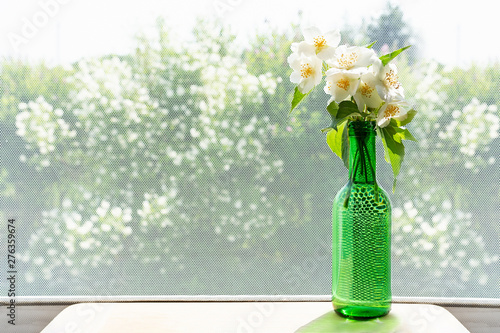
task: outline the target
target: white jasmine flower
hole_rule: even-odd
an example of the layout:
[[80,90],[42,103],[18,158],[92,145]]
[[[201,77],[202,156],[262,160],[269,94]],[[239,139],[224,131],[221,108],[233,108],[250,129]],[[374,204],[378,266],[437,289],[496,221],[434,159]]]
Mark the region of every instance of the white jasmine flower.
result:
[[310,27],[303,30],[303,34],[305,41],[298,43],[293,43],[291,47],[292,51],[299,53],[303,53],[310,56],[312,55],[316,55],[322,60],[326,60],[334,55],[335,49],[338,45],[341,39],[340,32],[337,30],[330,31],[324,34],[316,27]]
[[382,128],[387,126],[392,118],[401,121],[407,119],[407,113],[410,109],[409,105],[403,101],[396,100],[384,104],[380,109],[378,113],[377,121],[377,125]]
[[320,83],[322,78],[322,62],[319,58],[314,55],[312,56],[308,56],[303,53],[294,53],[288,57],[288,61],[293,71],[290,77],[291,82],[298,84],[298,88],[300,92],[304,94],[310,91],[314,87]]
[[329,103],[333,100],[339,103],[355,93],[358,87],[360,75],[359,74],[343,70],[339,70],[334,68],[327,71],[326,76],[326,85],[324,91],[328,94],[332,95],[332,97],[329,102]]
[[377,86],[377,91],[382,98],[386,101],[393,100],[404,100],[404,93],[403,88],[399,81],[399,78],[397,74],[397,68],[395,64],[390,63],[383,67],[381,62],[374,63],[374,69],[379,80],[379,84]]
[[377,59],[374,51],[368,48],[355,46],[349,47],[343,45],[338,47],[335,51],[334,56],[330,59],[326,61],[331,67],[343,70],[355,71],[361,74],[368,72],[368,66],[372,65]]
[[365,106],[368,108],[378,108],[383,102],[377,91],[376,87],[379,81],[373,73],[369,72],[361,76],[361,79],[356,92],[353,97],[358,107],[361,112],[365,110]]

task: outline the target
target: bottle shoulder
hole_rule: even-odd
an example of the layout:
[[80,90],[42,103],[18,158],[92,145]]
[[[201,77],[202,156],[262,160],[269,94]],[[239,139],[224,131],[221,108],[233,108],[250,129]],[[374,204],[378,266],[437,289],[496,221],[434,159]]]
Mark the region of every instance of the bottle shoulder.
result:
[[[378,185],[376,190],[374,184],[357,183],[353,183],[350,190],[350,199],[373,201],[376,199],[379,204],[384,204],[391,205],[390,199],[388,193],[383,188]],[[349,190],[349,183],[337,192],[334,201],[343,203],[347,194]]]

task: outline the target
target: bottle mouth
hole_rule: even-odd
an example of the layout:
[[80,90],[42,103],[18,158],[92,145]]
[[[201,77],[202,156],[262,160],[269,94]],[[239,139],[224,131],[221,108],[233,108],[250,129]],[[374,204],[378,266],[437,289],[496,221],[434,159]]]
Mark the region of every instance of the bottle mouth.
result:
[[350,131],[349,130],[349,135],[354,135],[362,133],[371,134],[371,133],[375,134],[376,121],[363,121],[355,120],[357,121],[353,121],[349,122],[348,127]]
[[371,121],[373,120],[368,121],[358,120],[354,120],[349,122],[349,127],[358,128],[364,128],[366,127],[375,129],[376,121]]

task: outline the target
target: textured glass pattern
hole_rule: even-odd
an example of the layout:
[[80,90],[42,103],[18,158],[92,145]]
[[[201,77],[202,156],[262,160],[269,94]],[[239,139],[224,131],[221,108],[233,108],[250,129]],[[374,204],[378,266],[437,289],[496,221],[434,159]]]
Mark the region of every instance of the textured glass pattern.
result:
[[[417,142],[409,142],[395,193],[389,193],[392,205],[392,296],[500,298],[499,132],[500,68],[494,42],[483,42],[485,22],[497,22],[491,0],[473,7],[450,0],[446,6],[426,0],[428,4],[396,1],[393,6],[366,0],[366,7],[330,2],[212,1],[194,2],[64,1],[13,1],[8,10],[0,11],[0,26],[5,33],[0,46],[0,257],[7,257],[7,220],[15,219],[17,288],[18,296],[73,295],[329,295],[332,287],[331,209],[335,194],[348,180],[348,171],[328,147],[322,129],[331,123],[322,84],[289,116],[293,88],[287,62],[291,42],[301,40],[299,24],[341,29],[343,44],[366,45],[376,40],[375,49],[380,55],[410,43],[414,46],[395,60],[408,102],[419,112],[410,125]],[[377,182],[386,189],[392,188],[392,172],[377,145]],[[0,259],[0,277],[4,280],[9,264]],[[7,295],[6,284],[0,284],[0,295]]]
[[335,310],[342,315],[352,318],[367,318],[385,315],[390,309],[391,289],[391,204],[386,192],[376,184],[375,169],[375,133],[373,123],[367,122],[353,122],[349,125],[350,159],[349,168],[351,177],[347,185],[342,188],[336,196],[333,204],[332,217],[332,281],[333,303]]

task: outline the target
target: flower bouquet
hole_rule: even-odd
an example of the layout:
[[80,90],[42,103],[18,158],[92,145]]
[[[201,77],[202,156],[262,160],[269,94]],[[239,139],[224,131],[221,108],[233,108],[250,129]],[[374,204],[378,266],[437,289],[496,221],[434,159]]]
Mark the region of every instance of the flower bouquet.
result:
[[391,205],[387,193],[377,184],[376,175],[375,137],[379,136],[383,142],[385,159],[391,164],[394,176],[393,192],[404,155],[403,140],[416,140],[404,126],[412,120],[416,113],[404,99],[404,92],[397,74],[397,68],[391,61],[408,46],[377,58],[372,47],[374,43],[363,47],[340,45],[340,33],[334,30],[323,35],[316,27],[303,30],[305,41],[291,44],[292,53],[287,59],[293,71],[289,79],[296,84],[290,112],[325,78],[324,90],[330,97],[326,108],[332,120],[330,126],[321,130],[327,133],[327,142],[332,151],[342,159],[349,170],[349,181],[335,196],[332,212],[332,281],[333,303],[335,311],[342,316],[355,319],[363,319],[383,316],[390,312],[391,296],[390,271],[391,261]]
[[325,77],[324,92],[331,96],[328,102],[327,109],[333,122],[321,131],[327,132],[327,142],[332,151],[340,157],[348,168],[348,157],[349,145],[347,133],[348,123],[352,121],[375,121],[377,135],[383,140],[385,160],[391,164],[394,176],[393,192],[404,155],[404,147],[402,140],[416,140],[405,126],[412,120],[416,113],[404,99],[404,91],[397,74],[397,67],[391,61],[410,45],[378,58],[372,47],[376,42],[366,46],[355,46],[339,45],[341,37],[338,30],[332,31],[322,34],[319,29],[313,27],[302,30],[306,41],[291,44],[292,53],[287,60],[293,71],[290,77],[291,82],[297,84],[291,105],[290,113]]

